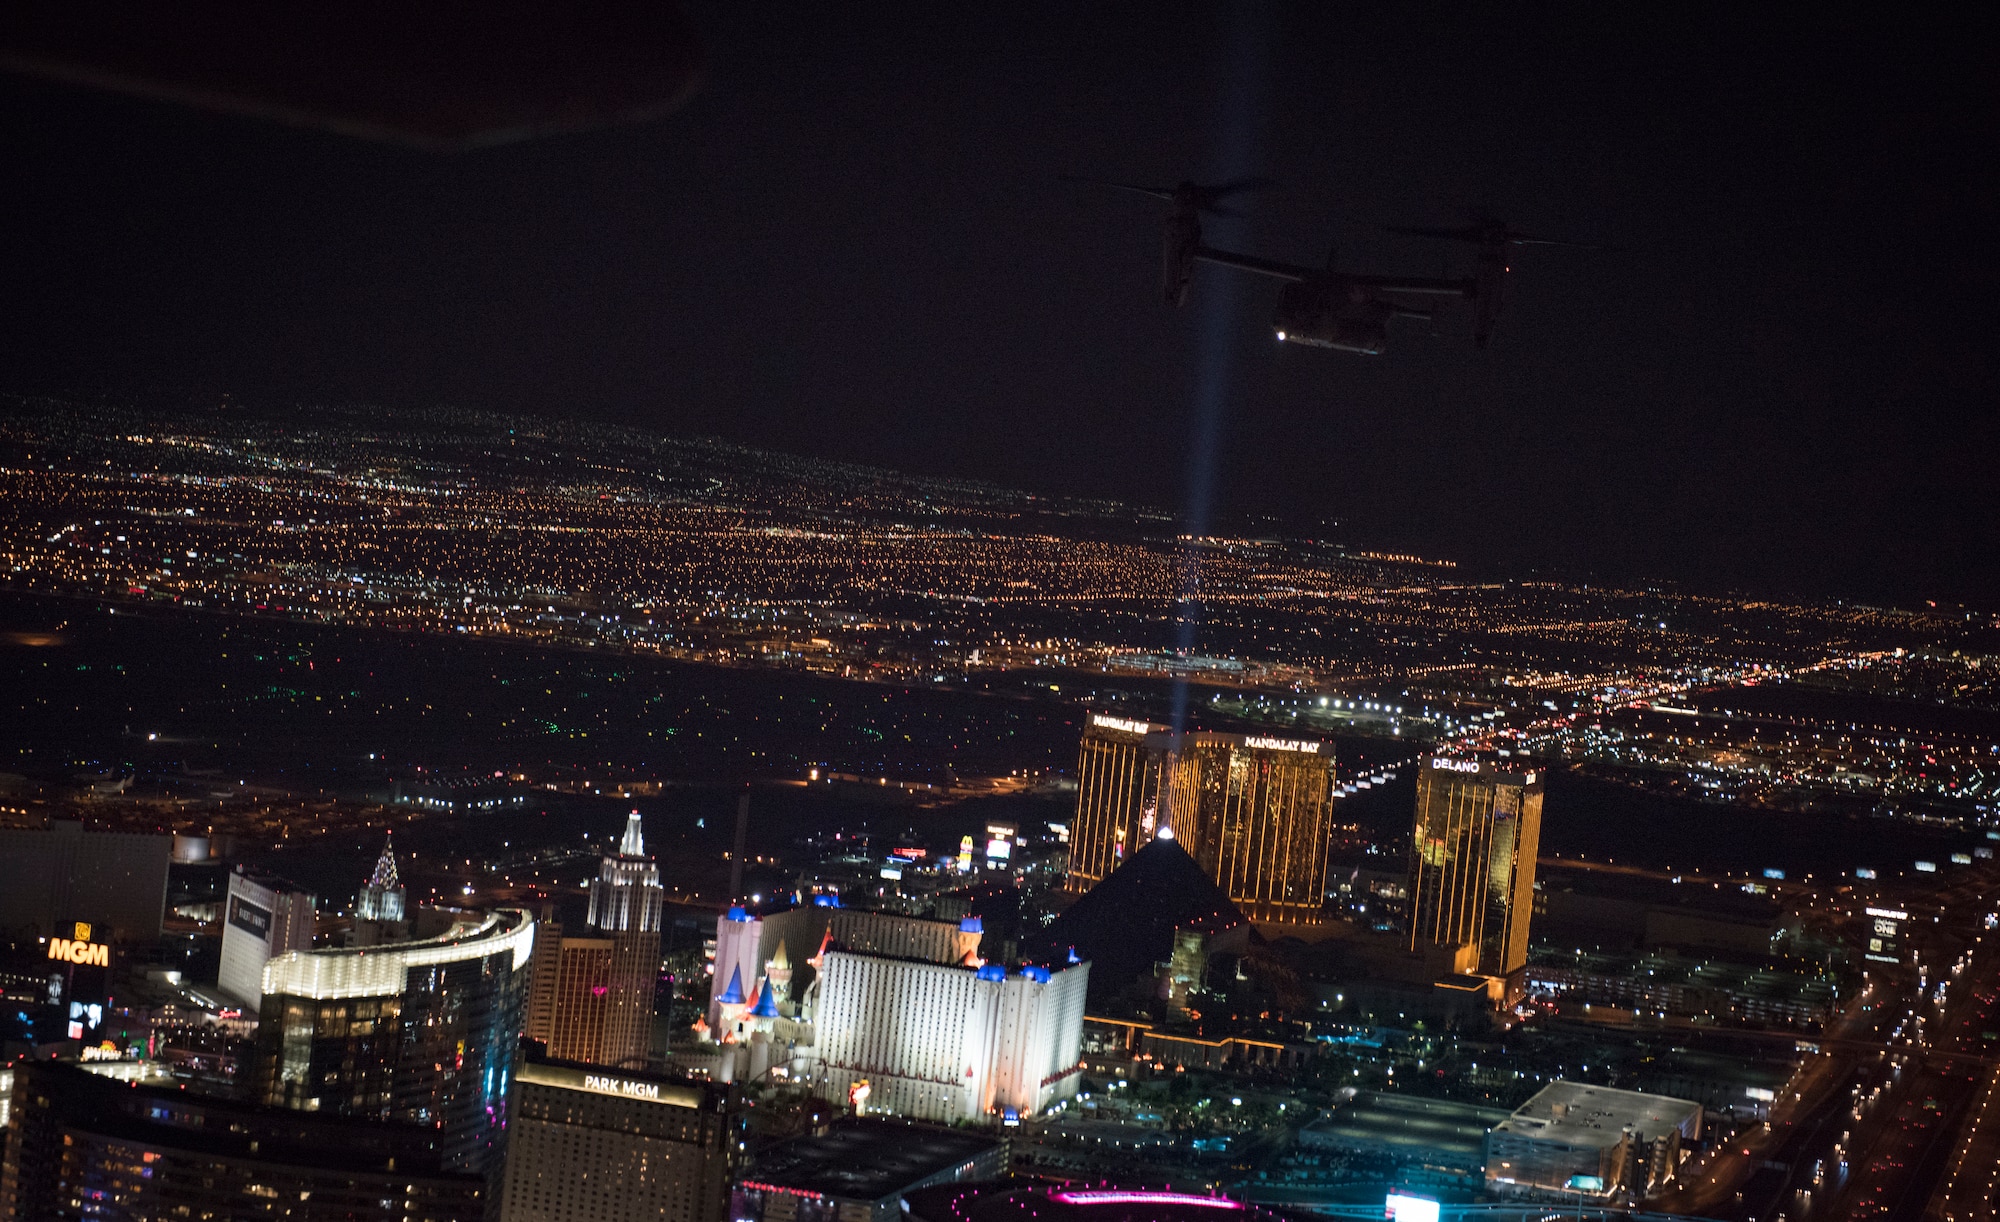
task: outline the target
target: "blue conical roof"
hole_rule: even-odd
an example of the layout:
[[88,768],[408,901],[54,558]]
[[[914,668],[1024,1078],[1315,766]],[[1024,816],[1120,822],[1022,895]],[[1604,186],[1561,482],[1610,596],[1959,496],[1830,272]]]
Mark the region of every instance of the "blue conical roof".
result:
[[759,989],[755,1003],[749,1011],[752,1016],[770,1018],[778,1017],[779,1013],[771,990],[767,982]]
[[741,981],[740,968],[732,969],[732,975],[729,983],[717,1000],[721,1004],[735,1005],[742,1004],[745,1000]]

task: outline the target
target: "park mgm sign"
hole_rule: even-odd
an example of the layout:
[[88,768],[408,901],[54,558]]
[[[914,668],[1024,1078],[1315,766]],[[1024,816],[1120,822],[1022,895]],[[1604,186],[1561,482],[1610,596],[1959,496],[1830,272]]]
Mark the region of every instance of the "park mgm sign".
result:
[[531,1061],[520,1067],[517,1077],[520,1082],[614,1097],[639,1102],[686,1108],[702,1108],[705,1096],[701,1088],[683,1084],[602,1072],[580,1070]]
[[75,922],[72,928],[73,938],[50,938],[47,958],[75,965],[108,967],[110,951],[108,944],[91,941],[93,926],[86,922]]

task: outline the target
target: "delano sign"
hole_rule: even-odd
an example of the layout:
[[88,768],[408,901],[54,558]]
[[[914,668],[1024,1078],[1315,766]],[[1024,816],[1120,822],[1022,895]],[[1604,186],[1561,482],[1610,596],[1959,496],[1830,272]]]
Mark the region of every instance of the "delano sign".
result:
[[1479,761],[1467,759],[1456,759],[1445,757],[1434,757],[1431,761],[1431,767],[1435,769],[1466,773],[1476,773],[1480,771],[1482,765]]
[[74,938],[50,938],[48,958],[77,965],[109,967],[109,945],[90,942],[92,926],[85,922],[76,922],[73,927]]

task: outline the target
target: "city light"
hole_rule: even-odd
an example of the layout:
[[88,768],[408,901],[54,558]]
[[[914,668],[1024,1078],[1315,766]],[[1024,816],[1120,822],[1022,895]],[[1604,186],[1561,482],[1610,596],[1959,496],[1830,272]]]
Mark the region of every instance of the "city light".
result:
[[1166,1192],[1132,1191],[1072,1191],[1051,1193],[1051,1199],[1067,1204],[1082,1206],[1111,1205],[1144,1205],[1242,1210],[1243,1206],[1239,1203],[1225,1198]]
[[1220,5],[1193,22],[1127,6],[1070,6],[1060,20],[677,7],[226,6],[149,5],[109,36],[82,16],[9,32],[9,300],[0,420],[0,1083],[6,1205],[24,1218],[324,1215],[756,1222],[1246,1219],[1994,1218],[2000,1175],[1999,576],[1993,561],[1990,177],[1986,44],[1958,18],[1666,23],[1614,5],[1579,21],[1466,10],[1444,25],[1386,6]]

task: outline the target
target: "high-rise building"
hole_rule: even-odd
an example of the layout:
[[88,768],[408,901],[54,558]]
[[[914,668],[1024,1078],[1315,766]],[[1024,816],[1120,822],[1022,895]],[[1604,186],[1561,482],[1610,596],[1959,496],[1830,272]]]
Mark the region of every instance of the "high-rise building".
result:
[[1079,894],[1110,875],[1124,859],[1148,842],[1157,830],[1159,801],[1164,785],[1166,727],[1139,720],[1094,713],[1088,716],[1079,750],[1077,807],[1070,829],[1067,888]]
[[169,861],[173,845],[172,835],[86,830],[81,822],[57,820],[44,829],[0,829],[0,928],[32,928],[47,937],[79,920],[91,924],[105,941],[152,941],[160,936],[165,907]]
[[613,1064],[605,1038],[611,1020],[615,948],[612,938],[567,933],[558,922],[540,921],[524,1031],[528,1038],[548,1044],[551,1056],[560,1053],[560,1059],[603,1065]]
[[[714,1039],[726,1041],[733,1034],[726,1017],[740,1017],[762,992],[783,1014],[792,1015],[817,974],[811,961],[825,945],[859,953],[915,959],[933,963],[976,966],[983,933],[978,917],[945,920],[850,908],[831,903],[799,907],[762,917],[733,906],[718,922],[708,1024]],[[802,963],[807,973],[802,981],[794,977]]]
[[453,1168],[442,1152],[443,1136],[435,1127],[301,1112],[188,1093],[182,1088],[114,1080],[65,1063],[32,1060],[16,1067],[16,1101],[0,1179],[0,1218],[54,1222],[135,1222],[179,1218],[267,1218],[456,1222],[485,1222],[490,1198],[484,1176]]
[[602,1031],[595,1057],[571,1057],[608,1065],[643,1068],[651,1046],[656,981],[660,973],[661,918],[665,899],[656,864],[645,855],[639,811],[630,812],[617,854],[601,860],[599,877],[591,883],[588,923],[596,935],[610,938],[612,951]]
[[1242,734],[1173,734],[1159,725],[1091,713],[1076,770],[1076,818],[1070,821],[1070,861],[1066,886],[1075,893],[1088,891],[1167,828],[1240,910],[1255,922],[1295,922],[1315,918],[1326,900],[1326,851],[1334,822],[1334,751],[1324,742]]
[[645,854],[641,815],[637,810],[630,811],[617,854],[601,858],[599,877],[590,883],[588,923],[594,928],[610,933],[639,932],[659,933],[664,896],[656,864]]
[[1078,769],[1078,805],[1071,827],[1067,888],[1078,893],[1089,890],[1166,828],[1252,922],[1311,921],[1319,912],[1325,899],[1326,857],[1333,821],[1334,763],[1331,745],[1311,740],[1201,732],[1177,735],[1150,723],[1092,713],[1085,729]]
[[316,922],[316,897],[276,877],[240,866],[230,875],[226,897],[218,984],[222,991],[254,1012],[261,1003],[263,968],[273,956],[312,948]]
[[481,913],[420,909],[415,939],[366,947],[296,951],[272,959],[265,968],[252,1086],[255,1101],[319,1113],[412,1123],[436,1131],[440,1155],[451,1169],[491,1171],[503,1147],[508,1090],[522,1019],[535,926],[528,913],[514,908]]
[[1316,919],[1325,901],[1328,850],[1333,828],[1334,766],[1332,745],[1310,740],[1202,732],[1183,735],[1173,744],[1161,822],[1252,922],[1300,922]]
[[1089,965],[1082,962],[1054,970],[1028,965],[1011,972],[996,963],[974,968],[831,950],[823,955],[807,1077],[820,1097],[862,1109],[942,1122],[980,1121],[1000,1112],[1032,1115],[1076,1093]]
[[663,894],[655,864],[645,856],[639,813],[631,813],[617,853],[601,859],[599,877],[591,882],[585,927],[570,933],[545,913],[535,955],[526,1027],[529,1037],[546,1043],[551,1058],[632,1069],[645,1068],[650,1052],[655,978],[658,974]]
[[557,991],[552,985],[560,972],[562,943],[562,924],[558,916],[559,906],[552,902],[544,902],[535,907],[536,934],[530,958],[528,995],[524,1004],[523,1033],[526,1038],[546,1044],[550,1042],[554,1026]]
[[1411,949],[1457,948],[1463,953],[1462,971],[1489,977],[1504,977],[1526,965],[1544,785],[1537,771],[1468,759],[1436,757],[1419,769],[1410,867]]
[[385,835],[385,844],[370,877],[357,894],[355,916],[360,920],[398,922],[405,920],[405,892],[400,882],[394,857],[392,837]]
[[677,1222],[725,1222],[738,1149],[738,1125],[728,1087],[676,1079],[641,1071],[612,1072],[599,1067],[546,1059],[531,1052],[517,1074],[500,1215],[502,1222],[638,1222],[643,1219]]

